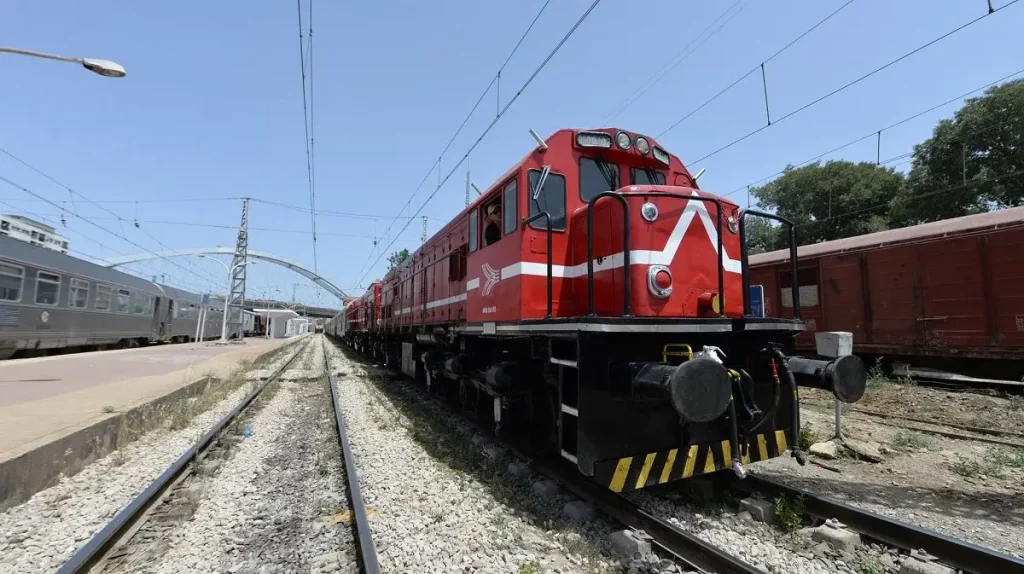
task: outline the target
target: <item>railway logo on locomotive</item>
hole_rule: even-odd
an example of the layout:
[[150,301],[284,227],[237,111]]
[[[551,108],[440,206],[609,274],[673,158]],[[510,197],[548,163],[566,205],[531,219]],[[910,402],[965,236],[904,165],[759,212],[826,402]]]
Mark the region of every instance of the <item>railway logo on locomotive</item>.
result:
[[486,278],[486,281],[482,288],[482,296],[488,296],[493,287],[500,281],[500,272],[492,268],[486,261],[482,266],[482,270]]

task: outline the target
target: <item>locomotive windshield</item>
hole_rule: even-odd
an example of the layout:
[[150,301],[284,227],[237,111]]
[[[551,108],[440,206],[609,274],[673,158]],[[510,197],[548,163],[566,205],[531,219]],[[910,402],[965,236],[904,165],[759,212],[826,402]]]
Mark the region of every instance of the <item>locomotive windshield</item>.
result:
[[647,168],[631,168],[630,185],[665,185],[665,174],[659,171]]
[[613,191],[619,189],[619,171],[617,166],[609,163],[600,158],[592,158],[582,157],[579,163],[580,179],[579,186],[581,199],[587,203],[603,191]]

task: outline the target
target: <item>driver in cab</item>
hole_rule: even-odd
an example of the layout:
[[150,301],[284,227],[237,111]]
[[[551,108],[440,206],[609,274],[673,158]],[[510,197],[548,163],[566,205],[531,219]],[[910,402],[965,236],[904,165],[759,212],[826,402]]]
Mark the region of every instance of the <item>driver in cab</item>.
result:
[[486,246],[492,245],[501,239],[501,227],[502,217],[500,204],[496,203],[489,205],[486,209],[487,224],[484,231],[484,240]]

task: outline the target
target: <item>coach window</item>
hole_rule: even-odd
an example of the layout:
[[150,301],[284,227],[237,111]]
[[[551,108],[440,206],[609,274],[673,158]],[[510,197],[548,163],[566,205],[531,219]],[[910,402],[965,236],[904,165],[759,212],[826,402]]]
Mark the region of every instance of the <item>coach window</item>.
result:
[[469,252],[475,252],[478,247],[478,242],[479,238],[478,233],[478,210],[475,208],[470,211],[469,216],[468,230],[469,236]]
[[616,165],[608,163],[600,158],[593,158],[581,157],[579,164],[580,177],[579,184],[580,197],[586,204],[599,194],[606,191],[616,191],[619,187],[619,171]]
[[[560,174],[550,173],[544,184],[543,189],[537,191],[536,187],[541,176],[541,170],[529,170],[529,216],[532,217],[537,214],[546,211],[551,219],[551,230],[560,231],[565,231],[566,208],[565,177]],[[534,229],[547,229],[543,217],[530,224]]]
[[60,276],[55,274],[47,273],[41,271],[37,273],[36,294],[35,303],[41,305],[55,306],[58,304],[60,288]]
[[[818,272],[818,268],[816,266],[798,269],[800,308],[819,306]],[[788,271],[782,271],[779,276],[779,282],[781,293],[782,307],[787,308],[793,308],[793,303],[791,273]]]
[[69,306],[75,308],[87,308],[88,304],[89,288],[89,282],[80,279],[70,278]]
[[135,314],[145,314],[145,309],[146,303],[145,301],[147,296],[138,292],[133,302],[134,303],[132,312]]
[[518,199],[517,190],[518,192],[517,180],[513,179],[504,186],[503,193],[503,231],[505,235],[512,233],[517,230],[518,224],[517,213]]
[[97,285],[95,302],[94,303],[94,310],[101,311],[106,311],[110,309],[112,290],[111,286],[103,285]]
[[665,174],[656,170],[645,168],[632,168],[630,175],[630,185],[665,185]]
[[131,305],[131,292],[127,290],[118,290],[117,296],[116,309],[117,313],[129,313]]
[[0,264],[0,300],[5,301],[18,302],[21,298],[21,290],[24,272],[22,268],[3,264]]

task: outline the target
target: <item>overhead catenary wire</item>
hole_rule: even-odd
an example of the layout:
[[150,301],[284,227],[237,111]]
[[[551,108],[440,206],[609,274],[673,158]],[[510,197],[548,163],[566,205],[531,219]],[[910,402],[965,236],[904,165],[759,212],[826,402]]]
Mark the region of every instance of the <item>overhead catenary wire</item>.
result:
[[[127,238],[123,225],[124,219],[112,211],[95,202],[90,198],[66,185],[52,176],[5,149],[0,148],[1,152],[27,168],[69,192],[72,197],[77,196],[114,217],[118,222],[121,228],[121,233],[119,237],[137,246],[142,247]],[[188,270],[175,262],[175,265],[206,281],[217,284],[217,280],[208,275],[203,276],[196,272],[190,261]],[[140,227],[136,226],[139,231],[165,249],[171,249],[167,245]],[[52,205],[57,205],[47,198],[22,188],[26,192],[43,201]]]
[[688,163],[692,166],[722,152],[768,128],[796,115],[882,71],[931,46],[1009,7],[1019,2],[1019,0],[1012,0],[1006,4],[971,20],[888,62],[833,90],[766,124],[739,137],[711,152]]
[[[724,28],[728,23],[750,5],[755,0],[737,0],[704,28],[700,33],[695,36],[652,75],[639,84],[638,88],[617,105],[606,115],[603,123],[607,124],[623,113],[659,82],[669,73],[676,68],[709,39]],[[747,2],[734,12],[734,8],[744,2]],[[717,25],[712,32],[707,32]]]
[[660,133],[655,138],[659,138],[675,128],[705,107],[726,93],[754,73],[762,71],[765,64],[770,62],[815,30],[838,14],[856,0],[847,0],[846,2],[804,31],[770,56],[749,70],[710,98],[706,100]]
[[[208,278],[200,275],[193,270],[185,267],[170,259],[157,253],[130,239],[125,236],[100,225],[85,217],[80,217],[81,220],[105,232],[123,240],[181,269],[196,276],[204,281],[212,281]],[[11,180],[0,173],[0,181],[3,181],[16,188],[37,198],[44,199],[43,196]],[[51,200],[46,200],[51,206],[59,209],[61,205]],[[217,284],[217,280],[212,283]]]
[[[439,181],[441,169],[440,161],[454,143],[487,95],[496,84],[500,82],[501,73],[509,63],[552,0],[546,0],[504,61],[493,76],[459,126],[444,147],[431,167],[421,180],[399,212],[402,213],[407,208],[411,206],[412,201],[433,172],[437,169]],[[380,237],[386,237],[394,225],[394,221],[404,217],[395,217]],[[364,261],[363,269],[367,265]],[[498,115],[502,114],[499,109]]]
[[[907,199],[917,200],[945,193],[962,191],[981,184],[994,182],[1017,177],[1024,176],[1024,169],[986,178],[978,178],[937,189],[908,196]],[[850,216],[887,207],[892,205],[888,202],[849,211],[814,220],[797,225],[797,228],[823,223]]]
[[[237,226],[226,224],[203,223],[197,222],[140,219],[138,222],[153,225],[166,225],[235,230]],[[298,234],[309,234],[310,231],[300,229],[255,227],[251,226],[247,230],[252,231]],[[321,235],[327,236],[362,239],[373,239],[375,236],[332,232],[320,232]],[[21,214],[37,217],[58,217],[59,214],[20,211]],[[119,220],[115,217],[88,216],[89,219],[101,221],[108,220]],[[67,216],[73,218],[85,218],[80,215],[72,213]]]
[[[451,169],[425,201],[411,217],[416,218],[450,178],[460,167],[506,112],[518,99],[561,48],[565,44],[599,4],[602,0],[594,0],[585,11],[544,59],[535,69],[515,94],[490,123],[455,165]],[[362,284],[366,276],[390,249],[397,239],[408,227],[412,220],[411,218],[396,235],[394,239],[381,251],[377,258],[356,283]]]
[[[313,246],[314,272],[318,272],[317,267],[315,196],[313,179],[311,127],[311,119],[309,109],[306,102],[312,99],[307,97],[305,50],[303,46],[303,32],[302,23],[301,0],[296,0],[298,17],[300,64],[302,91],[303,114],[307,168],[308,189],[310,200],[310,212]],[[312,77],[312,38],[310,38],[310,77]],[[310,0],[310,30],[312,30],[312,4]],[[312,90],[312,85],[310,85],[310,93]]]
[[[953,103],[964,99],[971,95],[1016,77],[1024,74],[1024,68],[1012,73],[937,104],[863,135],[806,160],[791,165],[797,167],[809,164],[845,148],[871,138],[878,137],[887,131]],[[781,170],[752,182],[726,193],[721,197],[727,197],[784,174],[786,170]]]

